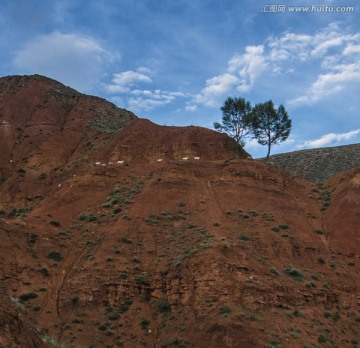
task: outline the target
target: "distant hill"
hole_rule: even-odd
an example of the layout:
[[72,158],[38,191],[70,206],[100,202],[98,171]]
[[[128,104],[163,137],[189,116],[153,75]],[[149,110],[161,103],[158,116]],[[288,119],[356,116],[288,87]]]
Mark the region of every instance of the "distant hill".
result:
[[[295,176],[302,178],[314,183],[324,181],[337,174],[351,169],[360,165],[360,144],[352,144],[343,146],[303,150],[293,152],[274,155],[270,156],[270,162],[280,169],[284,170]],[[265,161],[265,158],[261,159]]]

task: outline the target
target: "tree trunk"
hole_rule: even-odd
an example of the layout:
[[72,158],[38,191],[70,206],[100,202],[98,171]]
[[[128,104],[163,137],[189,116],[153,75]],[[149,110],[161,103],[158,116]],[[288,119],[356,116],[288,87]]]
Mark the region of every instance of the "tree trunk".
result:
[[268,164],[269,160],[270,152],[271,148],[271,144],[269,142],[268,146],[268,150],[266,158],[266,161]]

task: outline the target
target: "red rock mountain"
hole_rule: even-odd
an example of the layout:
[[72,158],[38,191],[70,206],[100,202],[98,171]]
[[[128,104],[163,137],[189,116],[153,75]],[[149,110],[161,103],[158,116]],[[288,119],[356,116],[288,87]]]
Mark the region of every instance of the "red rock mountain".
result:
[[234,142],[225,135],[200,127],[167,127],[154,124],[99,98],[83,95],[55,81],[37,75],[0,78],[0,212],[1,264],[0,347],[33,347],[50,346],[51,340],[69,347],[296,347],[312,346],[357,347],[360,320],[359,305],[359,221],[360,173],[359,168],[336,177],[318,186],[291,176],[269,165],[251,160],[245,151],[236,149]]

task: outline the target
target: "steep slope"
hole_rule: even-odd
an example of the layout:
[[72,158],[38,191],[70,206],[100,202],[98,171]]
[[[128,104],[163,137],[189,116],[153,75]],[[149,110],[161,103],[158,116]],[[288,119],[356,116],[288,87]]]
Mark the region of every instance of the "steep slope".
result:
[[125,110],[119,109],[112,104],[102,99],[83,95],[53,80],[40,76],[16,76],[0,78],[0,145],[3,150],[0,156],[1,177],[5,180],[13,171],[25,169],[21,167],[27,165],[29,171],[28,175],[35,175],[41,171],[46,174],[55,173],[61,169],[69,169],[78,165],[77,161],[84,161],[93,154],[91,139],[99,146],[114,133],[123,128],[135,115]]
[[359,201],[360,187],[360,166],[350,171],[338,175],[327,182],[327,194],[329,205],[324,213],[325,217],[327,234],[329,235],[329,246],[333,249],[344,254],[349,258],[348,262],[354,262],[354,258],[360,257],[359,249],[360,241],[359,229],[360,217]]
[[[38,178],[46,179],[46,186],[57,178],[62,178],[83,165],[92,165],[99,161],[103,164],[115,161],[124,161],[128,163],[144,163],[155,162],[159,159],[166,160],[180,160],[184,157],[200,157],[206,160],[232,158],[235,154],[235,143],[229,137],[200,127],[162,127],[145,120],[139,119],[129,111],[118,108],[114,105],[100,98],[83,95],[74,90],[55,81],[38,75],[32,76],[13,76],[0,79],[0,146],[2,150],[0,154],[0,182],[8,179],[9,191],[27,189],[22,187],[22,177],[26,176],[26,182],[40,187],[39,196],[44,185],[39,184]],[[247,153],[241,149],[239,158],[249,157]]]
[[13,297],[9,296],[9,289],[6,289],[3,282],[11,278],[15,283],[23,281],[26,282],[27,277],[24,273],[24,268],[16,266],[26,264],[26,260],[31,262],[31,256],[27,254],[27,244],[23,233],[9,229],[0,221],[1,256],[0,261],[1,267],[0,274],[0,348],[20,348],[25,347],[34,348],[46,346],[41,339],[41,334],[43,334],[32,318],[32,312],[28,315],[24,310],[23,305],[16,295]]
[[[22,243],[15,242],[21,252],[7,253],[14,248],[3,243],[2,255],[8,255],[4,282],[13,297],[34,292],[39,297],[25,302],[26,307],[46,330],[73,346],[80,344],[98,346],[121,344],[137,347],[143,345],[204,347],[209,346],[240,347],[260,347],[276,342],[285,346],[297,347],[316,342],[319,335],[324,335],[337,346],[344,346],[347,339],[356,337],[356,319],[359,315],[356,305],[358,255],[344,255],[341,245],[332,242],[332,234],[314,232],[324,230],[321,196],[312,185],[294,179],[270,167],[250,161],[241,160],[229,162],[166,163],[116,168],[95,167],[89,172],[84,170],[58,188],[24,216],[6,218],[6,227],[28,236]],[[343,332],[332,331],[338,314]],[[329,313],[330,319],[324,319],[324,313]],[[32,310],[38,305],[39,311]]]
[[[161,127],[133,116],[119,130],[109,133],[86,127],[97,116],[90,112],[78,125],[70,127],[66,121],[62,131],[56,129],[33,147],[29,143],[25,146],[13,135],[18,127],[27,128],[25,123],[14,123],[9,115],[14,115],[13,107],[7,107],[3,117],[12,127],[6,138],[13,155],[4,154],[4,180],[0,186],[1,280],[7,295],[22,302],[27,313],[35,319],[43,332],[70,347],[281,347],[300,347],[323,344],[339,347],[356,346],[359,317],[359,266],[358,211],[356,203],[359,199],[358,171],[347,173],[320,186],[293,177],[269,165],[249,160],[244,151],[238,160],[229,160],[234,154],[234,143],[224,135],[197,127]],[[72,94],[64,99],[79,99],[78,103],[94,103],[95,110],[100,108],[96,98]],[[57,152],[55,142],[57,132],[64,134],[64,148]],[[35,82],[39,79],[47,86],[49,81],[35,76]],[[11,87],[20,94],[23,87]],[[27,160],[20,154],[27,149]],[[65,113],[59,105],[58,115]],[[31,86],[34,78],[26,77]],[[98,100],[104,109],[105,100]],[[70,134],[77,134],[73,143]]]
[[20,310],[17,310],[15,306],[19,304],[15,303],[12,303],[9,297],[3,289],[1,289],[0,294],[1,301],[0,308],[0,348],[20,348],[24,347],[35,348],[49,347],[42,340],[40,334],[37,332],[36,327],[29,319],[25,313]]

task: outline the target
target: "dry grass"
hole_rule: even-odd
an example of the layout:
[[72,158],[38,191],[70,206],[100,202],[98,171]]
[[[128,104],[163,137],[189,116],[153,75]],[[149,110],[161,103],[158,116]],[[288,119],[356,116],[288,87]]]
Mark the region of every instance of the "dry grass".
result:
[[352,144],[343,146],[324,148],[297,151],[288,153],[274,155],[270,156],[270,162],[280,169],[288,172],[293,175],[315,183],[324,181],[340,173],[351,169],[360,165],[360,144]]

